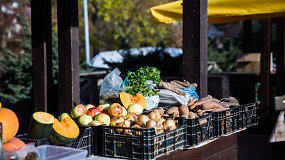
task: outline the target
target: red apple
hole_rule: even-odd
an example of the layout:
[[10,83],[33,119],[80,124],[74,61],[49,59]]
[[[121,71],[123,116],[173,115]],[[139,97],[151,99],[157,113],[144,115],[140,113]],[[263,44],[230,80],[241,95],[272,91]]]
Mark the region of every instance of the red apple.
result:
[[114,116],[116,117],[112,117],[110,120],[110,126],[115,126],[119,123],[124,122],[124,119],[121,117],[120,117]]
[[72,109],[71,114],[72,118],[76,119],[81,116],[85,114],[87,111],[86,107],[82,104],[80,104],[76,106]]
[[118,103],[114,103],[109,107],[108,111],[109,115],[113,117],[114,116],[122,116],[123,112],[123,107]]
[[102,112],[98,109],[100,108],[95,107],[93,108],[91,108],[87,110],[86,114],[92,117],[93,118],[97,115],[101,113]]
[[89,104],[85,105],[85,106],[87,110],[91,108],[94,108],[95,106],[91,104]]
[[95,115],[95,120],[99,122],[100,124],[104,124],[108,126],[110,125],[110,118],[108,114],[104,113],[102,113],[98,114],[96,117]]

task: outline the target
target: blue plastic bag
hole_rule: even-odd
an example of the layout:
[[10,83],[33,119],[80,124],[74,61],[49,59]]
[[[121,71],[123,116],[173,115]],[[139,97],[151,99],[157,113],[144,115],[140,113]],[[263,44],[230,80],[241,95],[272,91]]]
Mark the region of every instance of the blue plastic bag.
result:
[[184,91],[190,95],[190,99],[194,99],[195,98],[199,99],[199,97],[197,93],[196,92],[196,88],[193,86],[189,86],[191,87],[182,88],[178,88]]

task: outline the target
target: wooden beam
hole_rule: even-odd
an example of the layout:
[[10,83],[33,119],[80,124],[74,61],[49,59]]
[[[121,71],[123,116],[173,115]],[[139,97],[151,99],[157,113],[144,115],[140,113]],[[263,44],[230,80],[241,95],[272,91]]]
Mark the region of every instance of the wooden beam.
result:
[[192,83],[194,82],[198,84],[197,91],[201,98],[207,95],[207,74],[208,76],[207,67],[207,0],[188,0],[183,2],[183,78],[187,80]]
[[246,20],[244,21],[243,22],[243,42],[242,40],[243,44],[243,53],[249,53],[251,50],[251,44],[252,38],[251,40],[252,34],[252,20]]
[[40,1],[36,0],[31,0],[31,7],[32,41],[32,58],[33,80],[33,89],[34,95],[33,99],[34,103],[35,111],[46,111],[47,113],[48,107],[47,109],[48,103],[48,89],[51,84],[47,77],[51,74],[51,0],[44,0]]
[[285,83],[284,85],[285,79],[285,75],[284,77],[285,71],[285,18],[280,18],[279,20],[278,18],[277,33],[277,45],[276,62],[277,66],[276,71],[276,92],[278,96],[281,95],[285,94]]
[[270,19],[264,19],[266,20],[261,20],[261,27],[262,25],[261,32],[261,57],[260,70],[261,68],[260,75],[260,80],[261,84],[260,89],[260,93],[261,105],[260,109],[261,115],[266,116],[268,116],[270,112],[270,104],[269,100],[270,92],[269,88],[270,82],[269,84],[270,72]]
[[59,104],[58,111],[59,113],[66,112],[70,112],[73,106],[80,103],[80,95],[79,72],[79,50],[78,27],[78,0],[67,0],[69,1],[61,0],[57,1],[58,25],[58,43],[59,65]]

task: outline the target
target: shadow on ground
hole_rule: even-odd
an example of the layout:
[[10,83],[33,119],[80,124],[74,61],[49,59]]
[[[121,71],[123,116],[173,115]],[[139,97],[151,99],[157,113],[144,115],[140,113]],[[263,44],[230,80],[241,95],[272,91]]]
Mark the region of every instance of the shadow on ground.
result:
[[238,136],[238,159],[241,160],[285,160],[285,147],[284,143],[269,143],[270,136],[275,125],[276,120],[278,115],[278,113],[277,113],[271,118],[265,118],[261,120],[259,120],[259,124],[256,126],[251,127],[244,131],[239,133]]

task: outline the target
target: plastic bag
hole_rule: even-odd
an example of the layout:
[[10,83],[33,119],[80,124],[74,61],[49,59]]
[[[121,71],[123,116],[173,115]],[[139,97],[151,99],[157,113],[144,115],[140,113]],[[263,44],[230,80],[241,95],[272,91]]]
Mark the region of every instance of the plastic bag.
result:
[[194,99],[195,98],[199,99],[199,97],[197,93],[196,92],[196,88],[193,86],[189,86],[191,87],[181,88],[178,89],[182,89],[180,90],[184,91],[190,95],[190,100]]
[[179,95],[169,90],[165,89],[160,89],[159,96],[160,101],[158,102],[162,105],[187,105],[190,99],[190,97],[189,93],[186,92],[186,97],[185,97],[181,95]]
[[16,160],[40,160],[40,156],[39,153],[34,144],[27,144],[15,153],[16,157]]
[[105,101],[112,98],[118,98],[118,96],[120,92],[124,92],[123,85],[123,81],[121,77],[119,76],[121,73],[121,71],[117,68],[116,68],[106,76],[103,80],[102,84],[100,88],[100,92],[99,95],[101,100]]
[[148,110],[155,108],[157,108],[160,101],[159,96],[160,95],[157,95],[149,97],[144,97],[146,102],[146,104],[145,109]]

